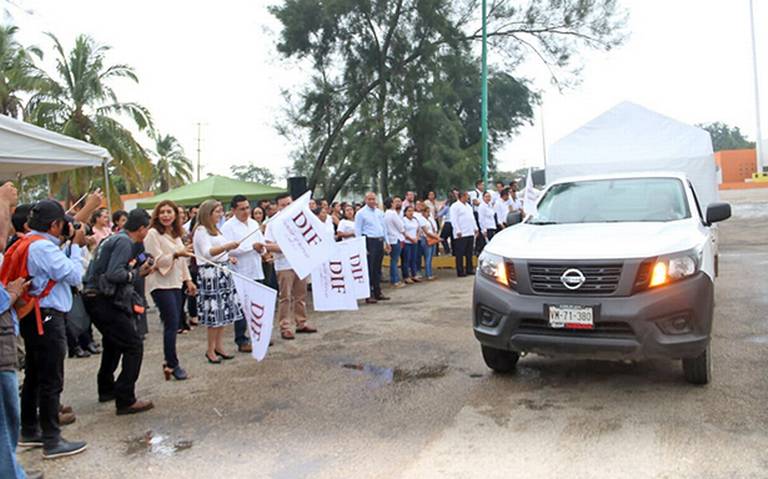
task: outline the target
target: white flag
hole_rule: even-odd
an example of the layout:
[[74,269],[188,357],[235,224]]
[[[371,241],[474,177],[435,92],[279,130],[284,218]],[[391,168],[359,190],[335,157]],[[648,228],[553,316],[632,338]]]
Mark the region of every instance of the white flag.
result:
[[355,293],[356,299],[366,299],[370,297],[370,290],[369,273],[368,268],[366,238],[360,237],[340,243],[345,246],[352,277],[355,287]]
[[312,283],[313,304],[316,311],[358,310],[355,284],[352,269],[350,265],[350,248],[346,246],[346,241],[334,245],[331,255],[327,262],[323,263],[311,273]]
[[526,215],[535,215],[537,211],[536,203],[540,192],[534,188],[532,176],[532,171],[529,167],[529,169],[526,181],[526,185],[522,193],[523,209]]
[[241,304],[249,331],[252,345],[252,356],[258,361],[263,360],[267,353],[273,327],[277,296],[277,291],[252,280],[247,280],[237,275],[232,274],[238,296]]
[[300,279],[304,279],[321,264],[327,261],[331,253],[332,247],[335,243],[332,236],[325,226],[310,210],[308,206],[311,192],[307,192],[283,210],[270,222],[269,227],[276,241],[287,260]]

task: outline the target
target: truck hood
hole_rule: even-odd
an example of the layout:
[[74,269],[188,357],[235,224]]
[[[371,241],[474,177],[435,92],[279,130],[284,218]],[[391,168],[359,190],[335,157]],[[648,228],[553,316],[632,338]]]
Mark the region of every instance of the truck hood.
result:
[[524,223],[507,228],[495,236],[486,248],[488,252],[510,258],[552,260],[622,259],[639,258],[643,259],[688,250],[702,245],[707,239],[696,222],[689,219],[672,222],[612,223],[594,223],[551,225],[531,225]]

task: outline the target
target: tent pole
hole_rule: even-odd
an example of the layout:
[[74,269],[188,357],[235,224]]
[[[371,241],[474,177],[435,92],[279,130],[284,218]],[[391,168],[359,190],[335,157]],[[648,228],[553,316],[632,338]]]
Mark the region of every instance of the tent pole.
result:
[[24,188],[23,187],[23,177],[21,172],[18,172],[17,175],[18,185],[19,183],[18,193],[19,203],[23,203]]
[[107,202],[107,207],[110,214],[112,213],[111,202],[110,186],[109,182],[107,166],[107,162],[106,158],[103,162],[103,169],[105,185],[105,189]]

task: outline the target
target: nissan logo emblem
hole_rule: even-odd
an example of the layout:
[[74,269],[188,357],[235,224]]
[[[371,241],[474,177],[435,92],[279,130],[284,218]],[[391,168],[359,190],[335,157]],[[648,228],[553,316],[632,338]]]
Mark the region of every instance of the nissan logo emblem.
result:
[[561,275],[560,280],[565,287],[570,290],[577,290],[586,282],[586,278],[582,272],[577,269],[573,268],[567,270]]

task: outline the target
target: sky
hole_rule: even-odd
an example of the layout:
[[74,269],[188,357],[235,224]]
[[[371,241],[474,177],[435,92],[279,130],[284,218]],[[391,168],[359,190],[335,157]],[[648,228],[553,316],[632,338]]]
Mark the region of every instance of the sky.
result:
[[[51,42],[42,32],[54,32],[67,50],[81,32],[112,48],[107,61],[134,66],[141,83],[120,82],[115,87],[121,101],[135,101],[149,108],[158,131],[176,136],[192,161],[197,161],[197,123],[201,124],[201,173],[229,174],[230,166],[251,163],[269,168],[280,178],[291,163],[292,145],[278,135],[275,126],[284,107],[283,90],[297,89],[308,75],[300,64],[284,62],[275,51],[280,25],[266,10],[271,1],[221,1],[141,0],[0,0],[20,28],[20,40],[26,44],[35,44],[50,52]],[[623,0],[622,4],[629,14],[628,38],[624,45],[609,52],[585,52],[580,59],[583,66],[579,84],[562,92],[551,86],[545,67],[531,59],[510,74],[530,78],[534,88],[542,92],[542,106],[538,108],[534,124],[526,127],[497,153],[500,171],[544,165],[544,142],[549,145],[621,101],[629,100],[686,123],[724,122],[741,128],[753,141],[756,136],[755,108],[748,0]],[[768,137],[768,2],[755,0],[755,13],[764,137]],[[53,60],[50,53],[43,65],[50,68]]]

